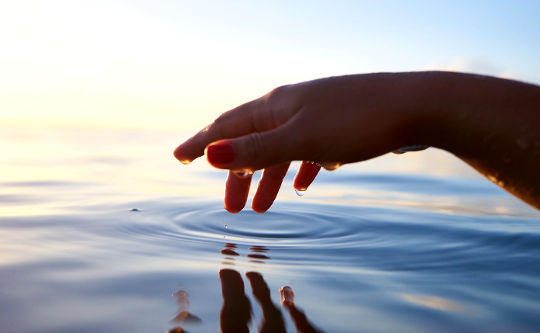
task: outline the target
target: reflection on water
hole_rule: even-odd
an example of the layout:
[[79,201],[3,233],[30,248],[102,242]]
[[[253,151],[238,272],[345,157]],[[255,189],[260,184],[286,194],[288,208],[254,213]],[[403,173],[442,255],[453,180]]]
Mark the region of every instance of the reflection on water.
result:
[[323,171],[301,199],[292,190],[293,174],[288,174],[275,206],[263,215],[247,210],[234,215],[222,210],[223,182],[227,175],[197,160],[185,167],[172,160],[171,151],[180,140],[177,134],[100,131],[33,131],[26,136],[10,129],[0,132],[2,176],[0,187],[0,332],[158,332],[187,330],[192,333],[217,332],[224,326],[246,327],[253,333],[267,326],[294,332],[304,314],[294,306],[298,302],[311,324],[327,332],[486,332],[536,332],[540,324],[540,214],[505,193],[485,179],[456,171],[463,167],[448,155],[429,149],[421,153],[388,156],[352,167],[344,166],[334,173]]
[[[247,254],[246,257],[252,259],[248,262],[255,263],[264,263],[264,260],[271,259],[265,254],[269,249],[264,246],[256,245],[249,248],[250,253]],[[231,243],[226,243],[224,248],[220,252],[221,254],[226,255],[225,259],[224,264],[234,264],[234,256],[239,256],[239,253],[237,251],[237,244]]]
[[[220,328],[222,333],[235,333],[250,332],[249,328],[252,317],[252,307],[250,299],[245,293],[244,282],[239,272],[229,268],[219,270],[223,302],[220,313]],[[262,310],[262,318],[258,328],[258,332],[276,333],[287,332],[282,312],[278,306],[272,301],[271,290],[260,272],[251,271],[246,273],[246,278],[250,283],[252,294]],[[298,332],[303,333],[315,333],[322,332],[314,327],[308,319],[304,312],[297,307],[294,302],[294,293],[290,286],[283,286],[279,290],[282,305],[286,308]],[[173,322],[186,325],[199,324],[201,320],[187,311],[189,302],[187,291],[180,290],[175,293],[179,306],[179,314],[174,318]],[[247,259],[255,256],[259,259],[270,259],[266,255],[259,254],[269,251],[265,246],[256,245],[249,247],[250,251],[257,252],[246,254]],[[235,243],[226,243],[220,254],[228,256],[232,254],[236,256],[240,255],[232,249],[238,248]],[[186,332],[181,324],[168,331],[170,333]],[[234,258],[226,256],[224,264],[234,264]],[[263,261],[256,260],[251,262],[262,263]]]
[[[232,256],[237,256],[239,255],[235,250],[237,246],[236,244],[232,243],[227,243],[225,246],[225,248],[221,250],[221,254]],[[228,259],[232,260],[234,258],[226,257],[226,259]]]
[[[248,325],[251,319],[251,307],[250,302],[244,291],[244,285],[241,276],[237,271],[230,269],[222,269],[219,273],[221,281],[223,300],[223,305],[220,316],[220,323],[221,331],[225,333],[249,332]],[[257,272],[247,272],[246,277],[250,283],[253,297],[256,299],[262,311],[262,320],[258,327],[258,332],[286,332],[285,322],[281,310],[273,303],[270,290],[266,282],[261,274]],[[313,326],[302,311],[296,307],[293,301],[283,302],[284,307],[287,308],[298,332],[303,333],[311,333],[322,332]]]
[[255,246],[250,247],[250,251],[255,252],[247,254],[247,257],[253,259],[260,259],[258,260],[251,260],[251,262],[265,263],[264,262],[263,260],[269,259],[271,258],[264,254],[268,251],[268,248],[259,245],[255,245]]
[[443,298],[430,296],[422,295],[402,294],[402,297],[409,302],[417,304],[431,308],[439,310],[460,311],[465,311],[466,309],[462,306],[453,302]]
[[201,319],[195,315],[191,314],[189,311],[189,296],[186,290],[179,290],[173,294],[177,301],[178,305],[178,309],[179,309],[177,314],[172,321],[179,324],[196,324],[201,323]]

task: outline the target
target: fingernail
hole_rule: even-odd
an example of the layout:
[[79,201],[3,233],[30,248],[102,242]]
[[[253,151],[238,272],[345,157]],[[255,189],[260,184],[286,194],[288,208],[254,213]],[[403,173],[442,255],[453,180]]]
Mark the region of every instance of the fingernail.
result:
[[212,165],[221,166],[231,163],[234,159],[234,151],[232,146],[227,142],[225,141],[221,141],[214,144],[209,145],[206,150],[207,159]]

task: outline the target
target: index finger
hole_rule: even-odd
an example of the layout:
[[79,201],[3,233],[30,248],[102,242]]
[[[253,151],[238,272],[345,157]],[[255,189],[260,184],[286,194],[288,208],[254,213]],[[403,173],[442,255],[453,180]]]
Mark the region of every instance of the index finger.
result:
[[259,119],[264,116],[265,112],[258,112],[260,103],[259,99],[257,99],[239,106],[231,110],[224,113],[220,116],[211,124],[203,129],[176,148],[174,152],[175,157],[184,164],[188,163],[204,154],[204,150],[208,144],[218,140],[237,137],[254,132],[256,129],[254,122],[256,112]]
[[241,105],[220,115],[214,122],[199,132],[176,148],[174,154],[177,159],[183,163],[186,164],[203,155],[205,148],[211,143],[223,139],[235,138],[257,132],[261,132],[273,129],[281,125],[291,118],[294,113],[299,108],[293,107],[291,108],[286,97],[282,92],[285,91],[285,86],[275,89],[266,95]]

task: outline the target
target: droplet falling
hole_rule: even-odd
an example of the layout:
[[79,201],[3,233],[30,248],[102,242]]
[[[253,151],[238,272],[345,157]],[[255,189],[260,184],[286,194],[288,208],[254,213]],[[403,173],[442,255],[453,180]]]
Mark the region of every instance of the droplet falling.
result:
[[228,229],[228,225],[226,223],[224,226],[225,229]]
[[296,194],[299,196],[303,196],[305,194],[305,190],[299,190],[295,189]]

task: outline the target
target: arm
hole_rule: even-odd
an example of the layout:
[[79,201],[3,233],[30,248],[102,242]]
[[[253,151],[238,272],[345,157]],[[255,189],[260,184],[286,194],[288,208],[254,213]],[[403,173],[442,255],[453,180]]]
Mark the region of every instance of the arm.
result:
[[434,82],[428,92],[431,108],[426,110],[428,114],[440,113],[441,125],[434,127],[443,130],[438,133],[425,129],[426,139],[434,146],[447,150],[463,160],[492,181],[536,208],[540,207],[540,87],[515,81],[467,74],[449,73],[431,73]]
[[[408,73],[379,73],[326,78],[277,88],[268,94],[225,113],[207,128],[175,149],[175,156],[182,162],[190,161],[202,155],[206,149],[208,161],[218,168],[240,171],[265,169],[253,202],[253,209],[260,212],[267,210],[275,198],[290,162],[294,160],[309,161],[331,168],[335,165],[366,160],[406,146],[427,145],[442,148],[464,160],[496,183],[535,207],[540,208],[540,181],[535,172],[540,169],[540,87],[514,81],[469,74],[446,72],[412,72]],[[231,172],[227,181],[225,207],[232,212],[241,210],[246,201],[251,176],[238,177]],[[319,169],[303,162],[295,181],[295,187],[307,188]]]

